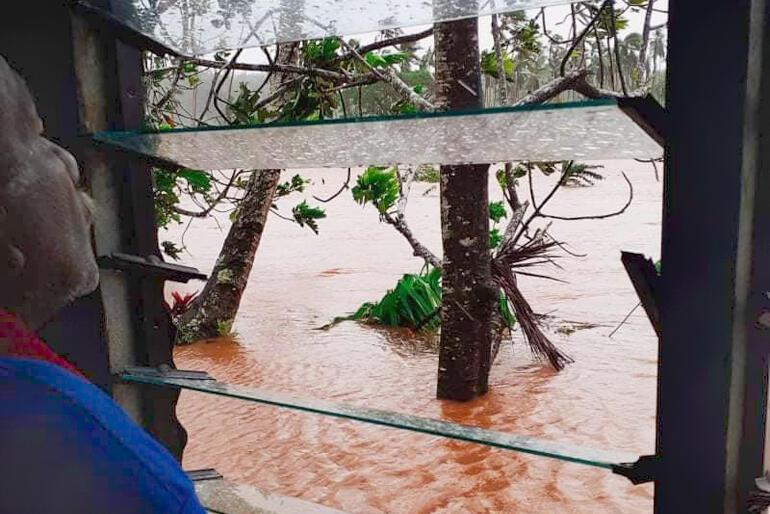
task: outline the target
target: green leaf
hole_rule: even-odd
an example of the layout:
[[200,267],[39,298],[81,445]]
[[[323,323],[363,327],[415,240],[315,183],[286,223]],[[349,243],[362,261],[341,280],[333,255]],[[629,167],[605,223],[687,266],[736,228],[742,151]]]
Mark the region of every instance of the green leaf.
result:
[[494,221],[494,223],[499,223],[501,219],[507,217],[507,214],[502,201],[498,201],[489,203],[489,215],[490,219]]
[[378,67],[388,67],[388,61],[381,56],[372,52],[368,52],[365,56],[365,60],[370,66],[375,68]]
[[176,244],[170,241],[163,241],[161,244],[164,253],[169,257],[174,260],[180,260],[180,255],[183,250],[183,248],[178,247]]
[[354,200],[361,205],[368,203],[372,203],[378,210],[382,216],[394,205],[399,193],[399,182],[397,176],[397,169],[394,168],[388,171],[383,167],[369,167],[364,173],[358,176],[356,185],[351,189]]
[[209,192],[211,189],[211,181],[212,179],[210,174],[203,171],[183,168],[178,171],[178,176],[186,181],[190,187],[194,192],[203,194]]
[[295,174],[290,181],[279,183],[276,189],[275,198],[280,198],[296,192],[303,192],[306,185],[310,183],[310,180],[307,180],[298,174]]
[[320,208],[308,206],[307,201],[303,200],[300,204],[298,204],[291,210],[295,221],[301,226],[306,226],[311,229],[314,233],[318,234],[318,229],[317,220],[326,217],[325,211]]
[[[480,65],[482,73],[492,76],[496,78],[500,78],[498,71],[498,66],[496,54],[491,50],[482,52]],[[510,77],[515,70],[515,64],[510,55],[503,51],[503,65],[505,76]]]
[[340,47],[340,41],[336,38],[327,38],[323,40],[323,49],[322,54],[325,61],[329,61],[333,59],[337,56],[337,51]]
[[600,165],[591,165],[574,162],[568,169],[565,162],[562,165],[562,172],[567,175],[564,185],[570,187],[588,187],[594,185],[597,181],[605,179],[603,175],[594,170],[602,169],[604,167]]
[[502,235],[499,230],[497,228],[490,230],[489,236],[490,240],[490,248],[495,248],[501,243],[502,239]]
[[381,56],[386,63],[386,65],[390,65],[398,63],[407,61],[410,57],[410,55],[406,53],[402,52],[386,54],[384,54]]

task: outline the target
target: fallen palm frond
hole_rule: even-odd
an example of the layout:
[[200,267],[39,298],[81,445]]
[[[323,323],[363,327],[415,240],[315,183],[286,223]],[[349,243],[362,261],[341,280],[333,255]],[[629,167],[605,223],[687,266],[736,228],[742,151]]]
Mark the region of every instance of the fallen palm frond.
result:
[[751,492],[748,501],[748,512],[753,513],[760,513],[765,512],[768,507],[770,507],[770,493],[762,490],[756,490]]
[[434,314],[440,307],[441,302],[440,269],[433,268],[418,274],[406,274],[399,280],[394,289],[387,292],[379,302],[367,302],[360,306],[358,310],[351,315],[336,318],[330,323],[320,328],[325,329],[344,321],[359,321],[391,327],[434,328],[438,327],[439,319]]
[[[550,252],[559,246],[557,242],[540,237],[536,237],[518,246],[511,240],[504,242],[492,262],[493,270],[493,277],[504,293],[514,310],[515,316],[529,345],[532,352],[537,358],[547,360],[558,371],[562,370],[568,363],[575,362],[569,356],[559,350],[548,338],[541,329],[539,320],[529,304],[520,291],[517,283],[516,274],[530,274],[520,270],[550,261],[554,257]],[[542,278],[555,279],[542,275],[538,275]]]
[[[418,330],[423,328],[436,329],[440,326],[441,288],[441,270],[437,268],[426,268],[419,274],[405,274],[398,282],[395,288],[387,292],[379,302],[367,302],[360,306],[357,311],[348,316],[338,317],[320,329],[327,329],[343,321],[358,321],[390,327],[406,327]],[[498,304],[501,316],[505,324],[510,328],[515,324],[515,317],[508,307],[508,303],[501,291]]]

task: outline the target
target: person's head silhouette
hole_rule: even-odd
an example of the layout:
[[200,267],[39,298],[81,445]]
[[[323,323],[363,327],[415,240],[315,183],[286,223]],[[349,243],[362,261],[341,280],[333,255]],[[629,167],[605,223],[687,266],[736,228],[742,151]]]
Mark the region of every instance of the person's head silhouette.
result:
[[0,308],[14,313],[34,329],[54,315],[56,311],[75,298],[93,291],[98,283],[98,270],[91,245],[90,231],[92,211],[90,198],[78,190],[79,172],[77,164],[72,155],[43,136],[43,125],[37,113],[32,96],[20,76],[0,56]]

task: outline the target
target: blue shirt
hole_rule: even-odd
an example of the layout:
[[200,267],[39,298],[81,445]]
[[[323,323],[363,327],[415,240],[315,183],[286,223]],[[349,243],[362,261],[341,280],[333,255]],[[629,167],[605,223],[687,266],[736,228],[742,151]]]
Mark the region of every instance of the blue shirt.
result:
[[94,385],[57,366],[40,360],[14,357],[0,357],[0,512],[17,514],[76,513],[134,514],[139,513],[186,514],[203,513],[191,482],[168,451],[137,425],[105,394]]

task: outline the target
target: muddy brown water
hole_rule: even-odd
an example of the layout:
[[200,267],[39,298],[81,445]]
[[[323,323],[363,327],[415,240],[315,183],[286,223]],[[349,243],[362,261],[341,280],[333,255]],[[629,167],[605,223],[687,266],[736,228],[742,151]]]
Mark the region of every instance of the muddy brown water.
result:
[[[558,374],[533,360],[519,333],[503,348],[491,371],[490,392],[483,398],[460,404],[435,400],[436,338],[400,330],[384,330],[347,322],[327,331],[315,330],[336,316],[353,311],[361,302],[378,299],[404,273],[419,271],[421,264],[395,230],[379,222],[374,208],[355,205],[348,191],[328,205],[320,236],[274,217],[269,220],[235,326],[238,341],[220,340],[178,348],[174,354],[179,368],[206,370],[222,381],[446,420],[518,434],[639,455],[653,453],[657,348],[655,335],[640,307],[611,339],[607,335],[638,302],[620,261],[620,249],[659,256],[662,187],[650,165],[627,161],[607,161],[604,180],[590,188],[565,189],[558,194],[547,212],[560,216],[611,212],[624,204],[628,193],[619,171],[626,171],[634,185],[634,202],[622,216],[598,221],[553,222],[552,233],[584,257],[564,256],[548,273],[568,283],[521,278],[521,287],[536,311],[549,314],[552,337],[576,362]],[[179,401],[179,416],[190,435],[183,465],[188,469],[214,467],[233,480],[356,513],[515,512],[639,513],[652,511],[652,485],[635,486],[605,470],[451,440],[185,391]],[[415,184],[406,215],[417,236],[436,252],[440,251],[438,192],[430,184]],[[190,252],[183,261],[209,272],[227,229],[227,216],[220,216],[219,225],[211,219],[193,224],[184,237]],[[345,177],[343,170],[310,170],[305,174],[315,182],[309,192],[323,197],[333,193]],[[535,192],[544,195],[551,179],[538,179]],[[169,290],[194,290],[202,284],[174,285]],[[578,321],[598,326],[569,333]],[[169,236],[179,236],[183,227],[176,227]],[[282,201],[281,208],[287,212],[292,202]]]

